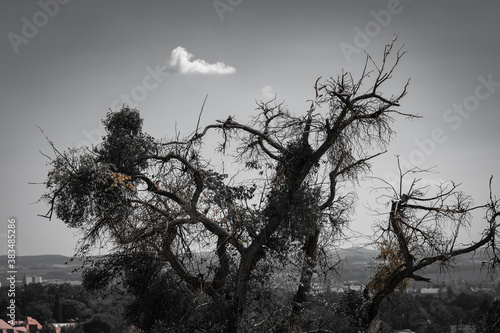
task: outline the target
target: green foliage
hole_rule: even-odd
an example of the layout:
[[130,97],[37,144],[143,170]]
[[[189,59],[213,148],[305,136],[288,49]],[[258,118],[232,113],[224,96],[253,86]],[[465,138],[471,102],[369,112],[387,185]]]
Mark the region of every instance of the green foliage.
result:
[[280,228],[270,240],[267,246],[272,250],[281,253],[285,253],[289,251],[291,245],[302,243],[305,238],[313,234],[322,216],[318,208],[319,192],[310,188],[307,184],[303,184],[300,188],[293,192],[283,191],[278,189],[271,191],[268,197],[268,205],[262,214],[268,219],[278,219],[281,221]]
[[51,326],[46,325],[42,327],[41,333],[56,333],[56,332],[55,328]]
[[135,297],[127,305],[125,311],[126,317],[130,324],[132,324],[147,331],[152,328],[155,323],[160,320],[176,325],[184,318],[189,317],[191,310],[193,312],[191,300],[188,290],[184,290],[179,286],[183,285],[171,270],[163,270],[164,265],[161,265],[150,256],[140,260],[134,260],[134,264],[130,265],[125,268],[125,277],[124,282],[129,293]]
[[[285,178],[287,187],[292,188],[292,189],[296,187],[296,182],[302,180],[298,177],[304,173],[303,169],[310,158],[313,151],[311,147],[308,143],[304,143],[301,139],[288,144],[281,157],[281,161],[277,168],[277,174],[284,176],[284,180]],[[313,174],[315,171],[313,169]]]
[[85,322],[82,326],[84,333],[104,333],[111,332],[112,330],[112,326],[110,325],[111,313],[107,314],[98,314],[94,315],[91,319]]
[[69,327],[62,327],[61,329],[61,333],[84,333],[83,329],[80,324],[75,326]]
[[131,213],[131,201],[137,194],[137,180],[133,177],[138,175],[147,165],[146,156],[151,153],[154,145],[152,139],[142,132],[142,121],[137,110],[125,108],[117,112],[109,112],[104,122],[107,133],[102,144],[91,151],[87,149],[71,149],[58,155],[51,163],[52,168],[48,174],[46,184],[47,192],[44,198],[51,204],[51,209],[46,216],[51,217],[53,212],[70,227],[86,229],[86,241],[91,242],[106,234],[112,234],[116,230],[116,226],[128,219]]
[[114,287],[116,282],[122,283],[127,292],[134,297],[125,306],[124,317],[128,323],[147,331],[151,330],[157,321],[163,321],[175,326],[184,318],[188,318],[193,310],[189,301],[189,291],[181,289],[182,284],[172,271],[165,269],[165,265],[155,259],[151,254],[143,252],[134,254],[116,254],[97,260],[83,272],[84,284],[85,289],[103,295],[108,295],[115,291]]
[[[320,269],[326,276],[331,266],[327,253],[340,237],[349,219],[355,195],[349,192],[349,187],[370,169],[370,161],[382,153],[372,153],[372,149],[385,148],[392,134],[392,115],[415,116],[395,110],[406,93],[407,84],[400,93],[387,97],[378,90],[391,76],[404,52],[397,51],[393,66],[386,62],[394,47],[392,43],[384,48],[382,64],[378,65],[368,56],[358,81],[348,71],[323,83],[316,82],[310,108],[297,117],[280,104],[258,103],[259,113],[247,124],[241,124],[232,117],[208,125],[183,138],[178,133],[170,140],[154,140],[142,131],[143,121],[137,110],[124,107],[116,112],[109,112],[103,122],[106,132],[102,143],[91,150],[70,150],[61,153],[53,147],[56,155],[48,176],[46,200],[51,207],[48,218],[53,212],[67,224],[84,232],[78,253],[86,257],[90,250],[104,243],[113,246],[113,255],[95,261],[84,273],[84,284],[86,289],[108,294],[120,289],[132,296],[123,310],[130,322],[147,331],[234,331],[254,328],[256,316],[273,313],[283,331],[306,327],[320,327],[321,318],[311,314],[308,301],[313,279]],[[386,292],[373,296],[347,291],[338,303],[334,318],[342,318],[346,331],[363,330],[378,314],[380,302],[393,291],[397,282],[388,284],[391,268],[405,273],[400,256],[391,244],[380,259],[386,261],[374,290]],[[281,305],[263,296],[276,270],[281,268],[286,271],[296,293]],[[101,316],[88,314],[82,327],[87,332],[111,331],[117,326]],[[203,150],[213,130],[221,134],[219,149],[222,165],[212,164],[212,155],[205,155]],[[232,175],[224,175],[226,162],[235,163]],[[88,307],[104,309],[111,304],[90,302]],[[273,329],[272,321],[265,320],[260,328]],[[453,305],[452,317],[464,309],[457,305]],[[405,261],[413,256],[408,251],[403,251]],[[198,252],[210,252],[206,257],[196,257]],[[430,237],[430,248],[438,244]],[[400,279],[412,277],[409,272]]]
[[482,308],[485,306],[491,310],[495,306],[491,295],[483,293],[461,293],[450,295],[443,294],[438,297],[429,295],[415,295],[397,292],[392,294],[382,306],[380,312],[380,317],[385,326],[389,331],[394,330],[410,329],[417,332],[449,332],[450,325],[456,325],[460,324],[477,326],[479,332],[488,332],[484,328],[490,317],[491,313],[482,312]]
[[[289,251],[292,244],[302,243],[306,237],[312,235],[318,226],[323,214],[319,208],[319,202],[321,197],[319,189],[312,186],[307,180],[305,182],[300,176],[305,165],[312,152],[311,147],[301,141],[289,143],[276,169],[276,177],[272,188],[267,197],[267,204],[262,214],[269,220],[276,219],[280,221],[280,229],[270,240],[268,246],[271,250],[285,253]],[[308,179],[314,176],[315,170],[307,175]]]
[[[109,333],[122,332],[124,324],[123,315],[127,298],[117,293],[113,293],[105,300],[96,299],[95,296],[87,294],[80,285],[75,286],[68,284],[54,285],[31,284],[16,287],[16,314],[21,320],[29,316],[36,319],[39,323],[44,324],[44,331],[52,332],[53,328],[50,327],[50,323],[59,322],[67,322],[74,320],[80,323],[79,327],[71,328],[66,328],[66,332],[71,333],[82,333],[82,324],[89,322],[89,329],[100,324],[90,322],[96,322],[104,317],[100,317],[96,319],[95,315],[100,314],[105,314],[107,328],[104,332]],[[0,290],[0,304],[4,304],[8,301],[7,294],[8,287],[2,287]],[[58,311],[57,298],[59,298],[61,314],[60,320],[54,310]],[[6,313],[2,313],[0,318],[7,321]]]
[[97,219],[105,225],[113,221],[122,221],[127,217],[130,197],[135,190],[128,177],[112,171],[112,165],[98,162],[96,157],[82,150],[70,150],[52,161],[53,169],[48,173],[47,187],[50,191],[58,194],[50,199],[53,203],[53,208],[57,216],[71,227],[85,227],[87,222]]
[[48,177],[46,185],[49,192],[56,192],[57,196],[49,198],[53,203],[53,208],[57,216],[72,227],[80,227],[85,221],[87,216],[90,212],[89,210],[92,206],[92,193],[96,191],[93,187],[97,184],[95,181],[95,161],[89,156],[84,155],[80,158],[82,150],[70,150],[52,161],[53,169],[48,173]]
[[87,318],[90,314],[90,310],[88,309],[86,304],[84,303],[84,299],[77,299],[73,296],[71,297],[67,297],[61,300],[61,322],[66,322],[72,319],[76,320],[81,319]]
[[341,299],[335,306],[335,313],[347,319],[348,323],[347,325],[349,329],[355,331],[359,330],[363,330],[368,324],[368,317],[367,308],[368,300],[364,294],[360,292],[352,290],[346,290],[343,294]]
[[60,295],[58,292],[55,297],[55,299],[54,304],[52,309],[53,313],[54,320],[57,322],[62,322],[62,309],[61,304]]
[[137,110],[126,107],[117,112],[108,112],[106,119],[102,121],[106,130],[106,134],[100,147],[96,148],[95,150],[99,156],[99,161],[111,164],[115,171],[129,175],[135,175],[141,172],[147,165],[147,155],[151,153],[153,146],[152,139],[147,135],[142,132],[142,126],[143,120]]
[[37,319],[41,323],[54,321],[53,314],[51,308],[51,304],[40,300],[33,301],[27,302],[24,313],[28,314],[33,317]]
[[500,300],[497,299],[492,302],[491,305],[485,314],[483,321],[480,326],[481,332],[488,333],[500,332]]

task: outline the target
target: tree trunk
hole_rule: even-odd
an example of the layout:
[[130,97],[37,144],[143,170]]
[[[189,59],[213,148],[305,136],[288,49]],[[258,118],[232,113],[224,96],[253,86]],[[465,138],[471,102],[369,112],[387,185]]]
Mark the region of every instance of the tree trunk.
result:
[[232,313],[231,312],[228,332],[237,332],[245,309],[245,302],[249,279],[252,271],[256,264],[263,258],[262,251],[262,243],[256,242],[251,245],[244,253],[242,253],[238,270],[236,283],[233,302]]
[[[229,332],[237,332],[241,321],[245,306],[245,301],[249,279],[252,271],[255,266],[263,257],[263,252],[262,248],[282,223],[286,217],[286,212],[279,209],[274,209],[268,222],[249,247],[241,255],[240,264],[238,270],[233,303],[233,310],[230,316]],[[300,187],[301,181],[296,181],[285,194],[285,200],[289,200],[289,195],[294,192],[295,189]],[[311,250],[313,253],[317,246],[317,238],[311,245]]]
[[248,283],[251,271],[253,266],[251,261],[247,255],[243,255],[240,261],[240,265],[238,271],[235,291],[232,310],[232,314],[230,319],[229,328],[229,332],[237,332],[240,325],[241,320],[244,310],[244,306]]
[[[382,301],[396,289],[400,282],[409,277],[409,272],[405,268],[405,270],[395,274],[385,285],[382,290],[378,291],[372,299],[368,308],[368,317],[369,323],[368,328],[375,327],[380,327],[379,311]],[[367,332],[378,332],[376,331],[371,331],[367,330]]]
[[303,304],[307,301],[307,297],[309,293],[311,288],[311,284],[312,276],[314,272],[316,264],[317,255],[318,237],[319,239],[320,230],[316,229],[313,235],[308,236],[305,245],[305,257],[303,263],[300,282],[296,293],[294,297],[294,301],[292,309],[292,315],[294,316],[299,315],[303,307]]
[[377,316],[370,320],[367,330],[366,329],[365,333],[378,333],[379,331],[381,322],[379,318],[378,313]]

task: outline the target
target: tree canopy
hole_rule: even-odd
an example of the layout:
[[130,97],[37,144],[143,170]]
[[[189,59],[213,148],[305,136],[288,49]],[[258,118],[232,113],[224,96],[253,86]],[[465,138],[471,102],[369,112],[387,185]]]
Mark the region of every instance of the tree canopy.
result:
[[[392,123],[396,118],[415,118],[419,117],[399,111],[401,99],[407,94],[408,82],[397,93],[385,94],[380,91],[391,78],[404,52],[395,49],[393,43],[386,47],[378,63],[368,56],[358,79],[349,70],[326,80],[319,79],[315,82],[310,107],[301,114],[294,114],[275,100],[257,102],[257,114],[247,123],[241,123],[231,116],[200,128],[198,123],[194,133],[185,137],[177,134],[168,140],[154,138],[143,132],[139,110],[127,108],[109,112],[103,121],[106,131],[103,142],[95,147],[60,151],[53,147],[55,153],[46,182],[47,191],[43,198],[50,206],[47,218],[54,214],[68,225],[83,231],[78,254],[84,255],[104,243],[113,245],[113,253],[118,256],[140,256],[164,265],[165,269],[175,275],[175,281],[198,307],[215,304],[224,311],[217,323],[219,329],[233,332],[249,330],[257,325],[264,330],[283,326],[288,330],[300,330],[314,272],[330,272],[333,264],[329,254],[348,225],[356,195],[346,189],[369,172],[371,161],[383,152],[393,136]],[[411,203],[423,199],[422,192],[412,186],[406,196],[399,192],[389,218],[391,226],[385,229],[383,246],[396,246],[395,265],[385,266],[372,285],[375,290],[369,320],[377,318],[377,303],[405,279],[418,277],[414,273],[428,262],[442,260],[456,249],[439,235],[427,229],[419,229],[423,222],[434,219],[439,224],[442,216],[456,221],[454,213],[467,214],[468,206],[447,207],[438,206],[453,193],[444,189],[438,196],[429,199],[430,208]],[[294,294],[282,307],[279,322],[256,322],[254,314],[263,312],[265,300],[254,302],[259,292],[273,287],[272,274],[287,270],[295,286]],[[217,152],[225,162],[237,166],[229,169],[213,162],[213,156],[203,149],[207,137],[212,131],[221,136]],[[496,229],[495,219],[497,203],[492,198],[489,230]],[[97,275],[103,259],[96,259],[87,266]],[[425,210],[426,216],[422,221],[412,211]],[[408,243],[420,230],[422,235],[415,243]],[[405,222],[402,216],[414,218],[415,223]],[[414,264],[417,253],[426,257]],[[404,225],[410,234],[398,231]],[[458,216],[457,229],[464,225]],[[491,236],[480,244],[492,241]]]
[[[405,182],[405,177],[430,171],[414,168],[404,172],[400,170],[399,186],[394,186],[382,180],[383,184],[378,190],[386,191],[390,207],[388,219],[375,224],[376,232],[375,240],[380,250],[378,270],[368,286],[374,292],[368,310],[369,322],[376,322],[381,302],[396,289],[405,290],[410,281],[430,281],[430,279],[418,273],[428,266],[437,263],[444,269],[452,269],[455,257],[480,250],[484,251],[490,261],[482,263],[493,274],[499,262],[499,249],[495,239],[499,231],[496,219],[500,214],[500,201],[492,195],[492,176],[490,180],[490,201],[482,205],[474,206],[471,198],[461,191],[458,184],[451,181],[446,183],[436,183],[433,189],[430,185],[420,185],[422,178],[414,178],[409,182]],[[459,235],[468,229],[472,219],[472,213],[476,210],[484,210],[484,230],[480,238],[463,245],[459,240]]]

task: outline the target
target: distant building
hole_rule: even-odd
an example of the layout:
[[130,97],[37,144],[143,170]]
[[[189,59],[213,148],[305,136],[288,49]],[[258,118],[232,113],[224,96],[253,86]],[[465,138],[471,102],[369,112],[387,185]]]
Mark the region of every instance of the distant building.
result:
[[41,331],[43,327],[37,320],[33,318],[28,316],[25,321],[15,321],[13,325],[17,325],[13,328],[18,331],[14,331],[17,332],[37,333]]
[[439,288],[421,288],[420,291],[421,294],[424,295],[438,295],[438,294],[440,290]]
[[330,292],[340,293],[344,293],[345,292],[345,288],[343,286],[337,285],[332,285],[334,286],[329,286],[328,289]]
[[27,323],[26,328],[29,333],[34,333],[39,331],[42,330],[43,326],[35,319],[31,317],[27,317]]
[[348,289],[356,291],[361,291],[364,289],[364,285],[363,285],[358,281],[345,281],[344,284],[345,289]]
[[24,275],[23,279],[23,283],[24,285],[28,285],[32,283],[33,280],[31,276],[28,276]]
[[82,283],[82,281],[78,280],[70,280],[52,279],[46,279],[42,281],[44,282],[43,283],[47,285],[48,284],[58,284],[56,285],[62,284],[81,285]]
[[24,275],[23,279],[23,283],[24,285],[28,285],[34,283],[42,283],[42,277],[40,276],[30,276]]
[[77,325],[76,321],[72,320],[70,322],[64,323],[57,323],[51,324],[52,328],[53,326],[56,333],[61,333],[62,329],[65,327],[73,327]]

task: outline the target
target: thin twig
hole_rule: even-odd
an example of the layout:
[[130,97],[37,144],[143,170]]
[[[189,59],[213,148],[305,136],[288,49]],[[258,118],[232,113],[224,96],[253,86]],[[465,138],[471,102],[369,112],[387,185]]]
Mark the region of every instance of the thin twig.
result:
[[195,132],[195,135],[199,134],[198,133],[199,126],[202,114],[204,109],[205,103],[208,97],[208,94],[206,95],[201,108],[198,119]]

